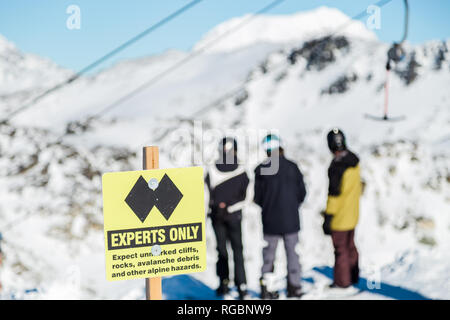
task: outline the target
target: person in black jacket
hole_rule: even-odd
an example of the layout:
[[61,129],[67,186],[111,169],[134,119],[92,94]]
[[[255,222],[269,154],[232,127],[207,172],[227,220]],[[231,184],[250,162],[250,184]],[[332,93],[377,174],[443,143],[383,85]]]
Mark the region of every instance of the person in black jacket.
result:
[[244,299],[247,295],[246,282],[246,277],[244,265],[242,237],[241,227],[242,211],[249,181],[246,170],[237,164],[237,143],[235,139],[231,138],[225,138],[220,142],[219,150],[221,157],[208,171],[205,182],[209,190],[210,196],[209,206],[210,208],[210,215],[217,242],[218,259],[216,266],[216,270],[220,281],[220,285],[216,291],[217,295],[226,295],[229,291],[229,274],[227,242],[229,242],[233,251],[234,265],[234,282],[238,289],[240,299]]
[[[285,158],[283,149],[279,143],[279,138],[274,135],[268,135],[262,142],[267,145],[266,149],[268,160],[261,164],[255,169],[254,202],[262,208],[262,218],[264,238],[267,245],[263,250],[263,263],[260,282],[261,286],[261,299],[278,298],[278,293],[268,291],[265,275],[274,270],[274,261],[278,240],[283,238],[287,258],[288,278],[287,285],[288,297],[298,297],[302,295],[300,282],[301,278],[301,267],[298,254],[295,249],[298,243],[298,233],[300,229],[299,208],[306,195],[306,191],[302,174],[295,163]],[[276,172],[270,172],[269,167],[277,168]]]

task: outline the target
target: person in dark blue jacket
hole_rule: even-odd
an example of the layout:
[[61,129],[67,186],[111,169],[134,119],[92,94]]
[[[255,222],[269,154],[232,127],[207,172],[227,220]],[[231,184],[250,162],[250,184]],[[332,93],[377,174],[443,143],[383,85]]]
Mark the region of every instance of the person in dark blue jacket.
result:
[[261,298],[266,299],[278,298],[278,293],[267,289],[266,273],[273,272],[276,249],[279,240],[283,239],[286,253],[288,274],[287,285],[288,297],[298,297],[302,295],[300,282],[301,278],[301,267],[298,254],[295,249],[299,241],[298,234],[300,229],[299,208],[306,195],[306,191],[302,174],[295,163],[285,158],[283,149],[280,145],[278,136],[268,135],[263,142],[266,146],[268,159],[255,169],[254,202],[262,208],[262,219],[264,239],[266,244],[263,250],[263,263],[260,282],[261,286]]

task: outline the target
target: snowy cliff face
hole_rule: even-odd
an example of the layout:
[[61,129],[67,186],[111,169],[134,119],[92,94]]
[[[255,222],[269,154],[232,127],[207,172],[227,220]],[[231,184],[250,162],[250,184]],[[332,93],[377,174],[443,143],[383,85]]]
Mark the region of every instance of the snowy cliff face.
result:
[[[141,169],[141,148],[145,145],[160,145],[161,167],[192,166],[191,148],[201,148],[199,139],[192,145],[173,133],[186,132],[188,137],[201,120],[202,129],[234,129],[243,132],[276,129],[280,132],[288,157],[296,161],[304,173],[308,194],[301,210],[302,229],[300,250],[305,276],[319,285],[327,280],[312,268],[333,265],[333,254],[330,239],[322,234],[319,212],[324,208],[328,183],[326,173],[331,158],[324,138],[330,128],[338,126],[346,133],[349,147],[360,156],[365,189],[361,202],[361,215],[357,235],[363,277],[377,279],[383,283],[408,289],[431,298],[450,298],[450,169],[449,165],[450,73],[449,41],[436,41],[417,46],[406,45],[407,57],[392,69],[390,80],[390,116],[407,116],[403,122],[382,122],[367,120],[363,114],[381,115],[383,110],[386,52],[389,46],[379,42],[358,22],[330,38],[325,36],[348,21],[348,17],[335,10],[322,8],[312,12],[288,16],[260,17],[210,50],[81,129],[72,125],[107,106],[185,57],[188,53],[172,51],[159,56],[126,61],[93,76],[85,77],[41,101],[32,108],[0,128],[0,231],[5,239],[2,247],[7,257],[1,273],[5,297],[20,297],[27,289],[38,288],[26,297],[91,298],[143,298],[143,281],[106,283],[104,272],[101,190],[102,172]],[[0,97],[0,111],[14,110],[42,88],[59,81],[71,73],[58,68],[46,60],[21,54],[4,39],[0,37],[0,87],[4,96]],[[258,280],[261,263],[262,234],[258,208],[251,204],[251,185],[249,201],[243,220],[244,246],[250,290],[258,291]],[[212,288],[218,284],[215,275],[215,240],[210,227],[207,232],[208,250],[208,271],[196,277]],[[212,30],[195,48],[200,48],[216,36],[239,24],[245,17],[229,21]],[[281,289],[285,284],[285,257],[280,249],[274,277]],[[204,150],[216,150],[217,141],[204,138]],[[360,298],[387,298],[373,293],[362,293]],[[256,163],[245,162],[250,174]],[[56,139],[64,132],[73,133],[60,140]],[[304,282],[305,290],[311,289],[311,282]],[[256,145],[249,145],[250,153],[255,153]]]
[[17,47],[0,34],[0,96],[1,112],[7,112],[15,105],[19,104],[29,99],[55,84],[70,76],[72,72],[59,67],[50,60],[31,54],[22,53]]

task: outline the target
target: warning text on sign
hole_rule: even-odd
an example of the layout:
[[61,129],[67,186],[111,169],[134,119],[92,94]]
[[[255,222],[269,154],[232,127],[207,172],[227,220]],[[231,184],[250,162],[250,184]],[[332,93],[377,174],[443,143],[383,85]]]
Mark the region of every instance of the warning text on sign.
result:
[[184,243],[202,241],[202,223],[193,223],[191,224],[183,224],[167,226],[154,227],[120,230],[112,230],[107,232],[108,250],[122,249],[144,247],[158,245]]

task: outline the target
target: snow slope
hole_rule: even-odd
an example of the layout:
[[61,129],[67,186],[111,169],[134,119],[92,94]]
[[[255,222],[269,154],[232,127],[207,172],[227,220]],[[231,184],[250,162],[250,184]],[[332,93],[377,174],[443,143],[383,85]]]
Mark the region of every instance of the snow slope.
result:
[[[314,11],[287,16],[261,16],[236,35],[232,35],[163,79],[72,134],[59,139],[77,121],[83,121],[187,56],[186,52],[170,51],[161,55],[122,62],[93,76],[85,77],[45,99],[0,129],[0,229],[5,239],[3,246],[6,258],[0,277],[4,287],[2,298],[56,298],[139,299],[144,298],[143,281],[107,282],[104,274],[101,176],[102,172],[141,169],[141,146],[155,144],[160,146],[161,167],[178,167],[205,163],[213,159],[218,139],[226,132],[235,134],[243,146],[241,156],[250,174],[262,156],[258,146],[260,136],[272,128],[280,132],[288,157],[297,162],[304,174],[308,195],[301,209],[300,255],[304,272],[303,283],[308,299],[327,298],[319,289],[330,282],[330,268],[333,264],[333,251],[330,239],[322,234],[320,211],[325,205],[327,186],[326,170],[331,159],[325,143],[326,131],[335,126],[341,127],[347,135],[350,148],[360,155],[365,189],[361,202],[361,218],[356,234],[363,279],[359,286],[363,291],[352,299],[450,298],[450,188],[449,148],[450,60],[447,50],[450,42],[433,41],[419,46],[407,46],[407,57],[391,71],[390,115],[407,115],[403,122],[376,122],[364,118],[365,113],[380,115],[382,111],[385,55],[388,45],[380,42],[358,22],[327,40],[322,37],[342,26],[349,18],[334,9],[321,8]],[[22,63],[24,55],[4,39],[0,38],[1,75],[0,87],[8,88],[0,99],[1,114],[19,106],[45,86],[59,81],[71,73],[37,57],[34,63]],[[218,283],[215,274],[215,239],[208,221],[208,269],[205,273],[164,279],[165,298],[215,298],[211,291]],[[242,226],[249,288],[252,297],[257,297],[263,243],[259,209],[251,203],[251,185]],[[285,287],[286,261],[280,244],[273,278],[274,286],[281,290]],[[213,29],[194,49],[202,47],[216,36],[240,23],[246,17],[233,19]],[[200,163],[194,153],[202,148],[206,154]],[[173,290],[182,286],[187,290]]]
[[20,51],[10,42],[0,34],[0,101],[2,101],[2,116],[4,111],[9,111],[12,106],[22,103],[27,100],[70,76],[72,72],[59,67],[50,60],[31,54],[25,54]]
[[[260,43],[285,43],[287,44],[304,41],[319,34],[325,34],[332,33],[339,29],[344,35],[375,40],[376,36],[365,27],[363,23],[358,21],[347,26],[350,18],[336,9],[325,7],[320,7],[310,12],[301,12],[290,15],[275,15],[265,16],[257,19],[238,32],[228,37],[212,48],[211,52],[228,52]],[[232,19],[219,25],[208,32],[198,44],[194,48],[194,50],[203,46],[222,34],[244,23],[252,15],[247,15]]]

